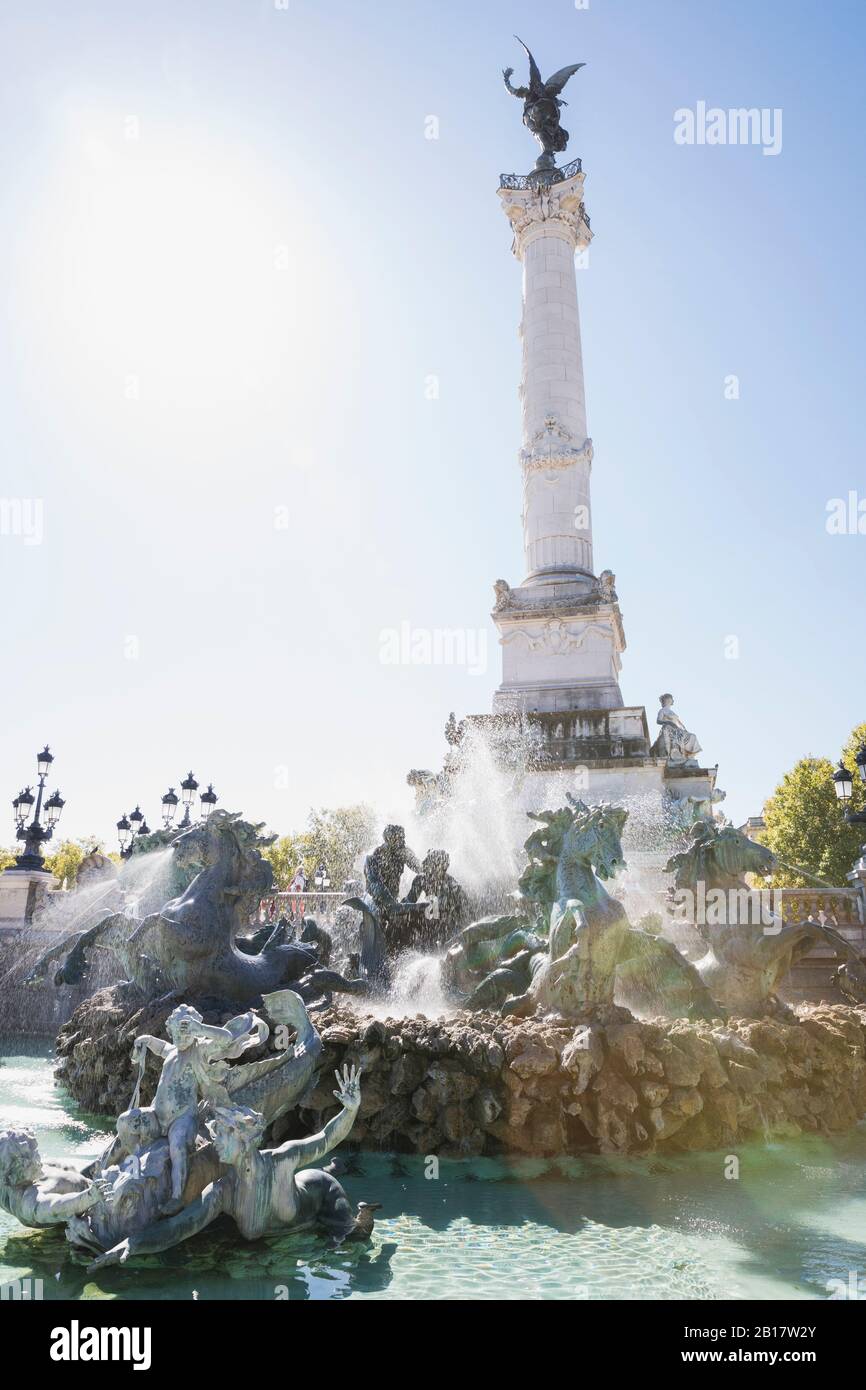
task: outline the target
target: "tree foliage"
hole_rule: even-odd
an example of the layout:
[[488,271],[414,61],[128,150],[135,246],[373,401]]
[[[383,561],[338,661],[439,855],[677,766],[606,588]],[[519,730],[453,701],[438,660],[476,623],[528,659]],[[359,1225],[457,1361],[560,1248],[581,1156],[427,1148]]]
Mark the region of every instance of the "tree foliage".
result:
[[334,809],[311,809],[306,830],[281,837],[262,854],[271,863],[277,888],[284,891],[289,888],[298,868],[302,866],[312,887],[312,880],[319,863],[326,866],[333,890],[341,890],[346,880],[356,875],[356,860],[374,845],[376,818],[373,809],[363,803]]
[[[843,808],[836,795],[833,779],[834,766],[827,758],[804,757],[788,772],[764,808],[766,827],[762,840],[781,861],[772,881],[775,887],[815,887],[815,877],[835,887],[848,887],[846,876],[857,858],[866,835],[863,827],[847,825]],[[866,805],[866,788],[857,771],[855,753],[866,740],[866,722],[854,728],[843,752],[843,760],[855,781],[850,810],[862,811]]]
[[17,856],[17,851],[13,849],[9,849],[0,847],[0,872],[11,866],[15,863]]

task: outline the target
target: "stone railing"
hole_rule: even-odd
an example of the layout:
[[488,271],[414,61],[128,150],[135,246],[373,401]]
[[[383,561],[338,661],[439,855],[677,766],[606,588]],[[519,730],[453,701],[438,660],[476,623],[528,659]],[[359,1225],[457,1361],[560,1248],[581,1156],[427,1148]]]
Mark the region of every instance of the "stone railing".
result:
[[303,892],[286,891],[276,892],[265,897],[260,901],[257,919],[261,924],[270,919],[275,923],[283,916],[295,919],[302,916],[312,916],[321,921],[333,920],[338,909],[347,896],[352,896],[354,892],[360,893],[363,889],[359,888],[348,891],[319,891],[314,888]]
[[864,927],[862,900],[857,889],[784,888],[777,891],[781,901],[781,915],[785,921],[792,923],[802,922],[810,918],[814,920],[826,920],[828,925],[843,927]]
[[604,709],[563,712],[533,712],[522,714],[503,711],[490,715],[466,715],[465,725],[486,731],[494,750],[499,744],[506,755],[514,735],[522,729],[532,731],[534,735],[531,759],[538,767],[580,765],[588,762],[646,758],[650,747],[644,710],[636,707],[617,710]]
[[534,712],[526,717],[540,737],[539,756],[542,763],[549,761],[558,764],[581,763],[591,761],[644,757],[648,754],[648,742],[639,720],[623,718],[621,711],[604,711],[558,712]]

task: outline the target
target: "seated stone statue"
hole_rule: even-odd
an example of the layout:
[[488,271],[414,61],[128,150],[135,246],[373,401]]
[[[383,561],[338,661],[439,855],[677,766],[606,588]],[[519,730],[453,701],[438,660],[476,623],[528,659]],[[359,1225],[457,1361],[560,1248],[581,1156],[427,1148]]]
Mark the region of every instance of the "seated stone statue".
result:
[[670,766],[698,767],[696,755],[701,751],[701,747],[695,735],[688,731],[680,718],[673,709],[673,695],[669,693],[660,695],[660,708],[657,715],[657,722],[661,727],[661,731],[651,750],[653,756],[665,758]]
[[[188,1173],[188,1162],[198,1127],[197,1108],[200,1100],[228,1104],[230,1098],[222,1083],[227,1069],[227,1062],[263,1041],[268,1035],[267,1025],[251,1013],[238,1016],[226,1028],[204,1024],[200,1012],[185,1003],[173,1011],[165,1024],[172,1042],[147,1034],[137,1037],[133,1046],[132,1058],[142,1070],[146,1052],[150,1051],[162,1059],[163,1063],[152,1106],[139,1111],[136,1096],[128,1114],[131,1123],[125,1127],[145,1133],[148,1141],[161,1135],[168,1138],[172,1173],[170,1210],[179,1208]],[[123,1126],[119,1125],[117,1141],[105,1164],[117,1163],[124,1153]],[[138,1117],[132,1126],[133,1113]]]
[[319,1133],[304,1140],[291,1140],[274,1150],[259,1150],[265,1126],[264,1116],[246,1107],[218,1106],[208,1126],[218,1157],[228,1170],[179,1213],[157,1221],[124,1239],[89,1265],[91,1271],[109,1264],[124,1263],[132,1255],[168,1250],[200,1232],[222,1214],[230,1215],[244,1239],[255,1240],[269,1233],[318,1228],[339,1242],[370,1237],[376,1204],[360,1203],[354,1216],[344,1189],[330,1173],[307,1166],[316,1163],[349,1135],[360,1105],[360,1069],[346,1067],[336,1074],[338,1089],[333,1093],[344,1108]]
[[64,1223],[104,1202],[109,1184],[99,1179],[90,1181],[70,1165],[57,1162],[43,1164],[35,1137],[28,1131],[9,1129],[0,1133],[0,1207],[14,1216],[24,1225],[34,1227]]

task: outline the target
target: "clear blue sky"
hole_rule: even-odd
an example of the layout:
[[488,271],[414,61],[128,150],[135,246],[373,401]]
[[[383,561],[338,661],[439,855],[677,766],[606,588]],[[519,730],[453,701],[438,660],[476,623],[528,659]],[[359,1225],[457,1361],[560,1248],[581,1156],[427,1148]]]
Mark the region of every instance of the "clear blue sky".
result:
[[[43,500],[43,544],[0,535],[4,603],[0,794],[12,800],[46,737],[55,750],[68,834],[113,836],[113,822],[138,799],[155,825],[160,793],[189,769],[215,782],[224,802],[286,831],[302,825],[308,807],[367,798],[388,814],[402,808],[408,768],[440,766],[446,714],[488,711],[500,666],[490,614],[493,579],[521,580],[518,380],[520,275],[496,191],[500,171],[528,171],[536,152],[499,70],[524,67],[512,34],[522,34],[546,70],[585,60],[568,90],[569,157],[582,156],[595,241],[579,280],[593,474],[596,567],[614,569],[626,626],[623,697],[653,712],[666,689],[714,763],[735,820],[757,811],[785,769],[806,752],[835,755],[852,726],[866,717],[865,536],[826,534],[827,500],[866,488],[863,448],[864,6],[803,0],[598,0],[539,4],[314,0],[149,0],[149,4],[7,0],[0,23],[4,333],[0,393],[4,435],[0,497]],[[783,109],[783,150],[675,145],[673,111],[698,103]],[[380,631],[403,623],[488,629],[488,671],[380,664]],[[740,400],[724,399],[726,375],[739,376]],[[425,139],[427,116],[439,117],[439,140]],[[441,382],[437,401],[424,397],[429,374]],[[739,659],[725,659],[727,637],[739,639]]]

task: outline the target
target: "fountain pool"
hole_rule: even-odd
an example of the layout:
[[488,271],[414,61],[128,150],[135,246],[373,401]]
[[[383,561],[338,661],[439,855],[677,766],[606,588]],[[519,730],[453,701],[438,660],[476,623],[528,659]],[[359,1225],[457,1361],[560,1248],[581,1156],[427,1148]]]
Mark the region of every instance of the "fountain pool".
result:
[[[59,1231],[28,1232],[0,1211],[0,1283],[27,1277],[41,1279],[45,1299],[349,1299],[827,1299],[829,1281],[866,1284],[866,1124],[842,1136],[739,1146],[740,1178],[726,1179],[723,1153],[701,1153],[645,1160],[602,1158],[440,1161],[438,1178],[426,1178],[424,1157],[364,1153],[352,1158],[344,1180],[353,1197],[383,1202],[371,1245],[331,1250],[320,1240],[299,1235],[242,1245],[230,1228],[210,1231],[182,1249],[92,1277],[67,1259],[65,1239]],[[51,1042],[0,1043],[0,1125],[33,1127],[44,1155],[87,1161],[109,1137],[106,1123],[77,1109],[54,1084]]]

